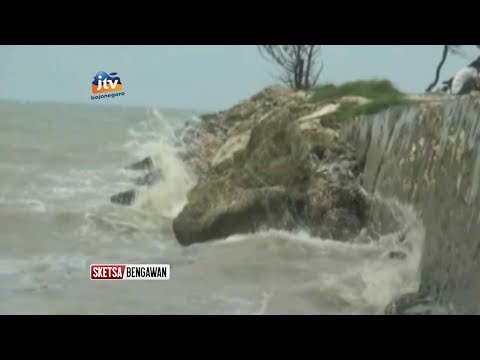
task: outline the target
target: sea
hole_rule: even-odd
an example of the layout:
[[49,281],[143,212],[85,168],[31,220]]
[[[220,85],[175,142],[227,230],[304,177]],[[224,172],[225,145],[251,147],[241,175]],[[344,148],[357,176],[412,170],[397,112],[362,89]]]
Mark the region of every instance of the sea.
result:
[[[348,243],[309,236],[307,229],[297,232],[266,230],[250,234],[239,234],[215,241],[183,247],[176,240],[172,231],[172,221],[185,204],[187,191],[196,183],[195,174],[190,173],[178,155],[184,146],[180,130],[186,121],[199,121],[196,111],[117,106],[1,101],[0,106],[0,314],[200,314],[269,315],[273,314],[364,315],[380,315],[395,296],[417,290],[424,229],[412,209],[393,200],[385,199],[401,209],[402,222],[409,226],[405,248],[399,249],[397,233],[388,234],[373,242],[357,241]],[[89,265],[102,263],[129,264],[170,264],[170,279],[165,281],[95,281],[90,279]],[[163,173],[163,178],[151,187],[142,187],[134,204],[127,207],[111,203],[109,196],[132,188],[139,171],[126,170],[127,166],[148,156]],[[391,259],[389,252],[400,249],[408,255],[405,259]]]

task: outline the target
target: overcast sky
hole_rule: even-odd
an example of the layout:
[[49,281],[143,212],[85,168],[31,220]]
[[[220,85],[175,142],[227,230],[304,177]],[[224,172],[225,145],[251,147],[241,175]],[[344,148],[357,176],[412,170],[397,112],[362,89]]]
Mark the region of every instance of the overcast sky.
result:
[[[209,110],[224,109],[249,96],[266,86],[275,82],[275,68],[260,57],[255,46],[220,45],[216,46],[159,45],[145,46],[13,46],[1,45],[0,50],[0,98],[36,101],[49,101],[83,103],[91,103],[91,84],[97,71],[116,72],[121,79],[125,96],[101,100],[126,105],[139,105],[186,109]],[[323,49],[324,71],[320,81],[336,83],[358,79],[388,78],[402,90],[408,92],[422,92],[433,78],[435,69],[441,55],[442,45],[324,45]],[[476,56],[477,52],[473,46],[468,46],[464,56],[450,56],[445,64],[442,79],[446,79]]]

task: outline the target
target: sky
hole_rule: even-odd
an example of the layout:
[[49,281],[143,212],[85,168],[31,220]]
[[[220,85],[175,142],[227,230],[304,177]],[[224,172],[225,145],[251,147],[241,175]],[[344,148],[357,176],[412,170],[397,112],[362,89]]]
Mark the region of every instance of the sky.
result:
[[[136,106],[146,106],[207,111],[225,109],[246,98],[267,86],[276,83],[277,68],[262,58],[255,45],[111,45],[107,46],[27,45],[20,46],[0,45],[0,99],[10,99],[26,101],[45,101],[79,103],[91,103],[91,84],[97,71],[116,72],[123,85],[124,96],[93,101]],[[319,83],[338,83],[360,79],[385,78],[391,80],[402,92],[421,93],[434,78],[435,68],[441,57],[442,45],[323,45],[322,52],[324,67]],[[478,55],[478,51],[472,46],[466,46],[464,56],[449,56],[442,72],[441,80],[446,80]]]

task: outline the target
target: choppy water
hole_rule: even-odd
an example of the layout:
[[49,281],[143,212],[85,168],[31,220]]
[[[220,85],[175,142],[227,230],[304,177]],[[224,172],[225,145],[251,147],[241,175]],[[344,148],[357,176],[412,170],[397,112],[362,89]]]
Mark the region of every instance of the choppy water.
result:
[[[350,244],[312,237],[307,234],[275,231],[233,236],[223,241],[181,248],[172,236],[171,221],[184,204],[186,192],[195,181],[176,156],[174,129],[194,116],[187,112],[152,109],[45,104],[0,103],[0,314],[381,314],[385,306],[394,296],[415,290],[418,286],[418,269],[424,234],[411,209],[402,206],[405,225],[414,224],[405,241],[406,260],[389,259],[388,252],[398,248],[396,233],[383,237],[378,243]],[[171,263],[171,281],[128,281],[96,282],[89,280],[89,264],[104,263]],[[165,175],[165,180],[141,194],[138,204],[131,208],[109,203],[109,195],[129,189],[136,174],[123,170],[124,166],[145,157],[152,156]]]

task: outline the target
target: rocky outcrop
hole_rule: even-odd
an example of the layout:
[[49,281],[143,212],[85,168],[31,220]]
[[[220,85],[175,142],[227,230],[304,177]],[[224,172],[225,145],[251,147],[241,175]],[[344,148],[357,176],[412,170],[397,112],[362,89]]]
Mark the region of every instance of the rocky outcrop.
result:
[[[309,230],[311,234],[343,241],[354,239],[362,230],[361,238],[366,241],[377,239],[380,235],[400,229],[395,216],[389,208],[363,190],[359,177],[363,171],[364,159],[356,156],[358,152],[339,136],[342,125],[336,114],[344,103],[350,106],[364,106],[372,100],[358,96],[345,96],[322,103],[311,102],[309,95],[303,92],[296,92],[280,86],[274,86],[266,89],[226,111],[202,116],[200,122],[188,124],[182,135],[185,149],[181,156],[185,162],[198,176],[198,183],[189,193],[186,205],[173,222],[173,229],[179,242],[184,245],[218,239],[233,234],[251,232],[263,227],[285,229],[300,228]],[[393,254],[394,258],[401,259],[403,255]]]
[[346,144],[341,142],[337,130],[322,125],[322,116],[333,113],[330,105],[319,108],[306,101],[306,96],[281,88],[271,88],[217,117],[209,116],[199,127],[186,130],[186,140],[190,145],[190,155],[184,154],[187,160],[200,174],[200,182],[188,193],[188,202],[173,223],[173,230],[179,242],[184,245],[218,239],[234,234],[252,232],[264,227],[281,229],[308,228],[313,234],[343,240],[350,240],[366,225],[369,215],[369,200],[359,185],[358,177],[361,164],[356,160],[354,151]]
[[180,155],[181,159],[199,176],[200,180],[207,176],[208,172],[225,160],[232,159],[233,154],[246,146],[250,136],[250,132],[255,126],[271,116],[272,112],[281,109],[289,111],[293,116],[298,118],[318,110],[316,105],[309,103],[307,94],[303,92],[296,92],[282,86],[273,86],[265,89],[254,96],[236,105],[228,110],[216,113],[202,115],[199,123],[189,123],[181,135],[181,139],[185,146],[185,150]]

